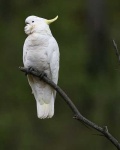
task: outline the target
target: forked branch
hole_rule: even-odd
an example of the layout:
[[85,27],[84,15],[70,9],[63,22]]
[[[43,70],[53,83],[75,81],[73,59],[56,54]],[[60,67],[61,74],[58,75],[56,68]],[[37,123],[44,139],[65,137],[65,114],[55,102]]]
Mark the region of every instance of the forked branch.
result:
[[22,72],[30,74],[39,78],[48,84],[58,92],[59,94],[64,100],[68,105],[73,112],[74,113],[74,117],[72,118],[74,118],[88,126],[96,130],[101,133],[102,133],[102,135],[106,137],[109,141],[111,141],[114,146],[119,150],[120,150],[120,144],[109,132],[107,126],[101,127],[89,120],[82,115],[72,101],[62,89],[48,78],[47,76],[43,76],[41,79],[40,74],[40,72],[36,70],[32,69],[34,70],[28,70],[28,68],[20,67],[20,69]]

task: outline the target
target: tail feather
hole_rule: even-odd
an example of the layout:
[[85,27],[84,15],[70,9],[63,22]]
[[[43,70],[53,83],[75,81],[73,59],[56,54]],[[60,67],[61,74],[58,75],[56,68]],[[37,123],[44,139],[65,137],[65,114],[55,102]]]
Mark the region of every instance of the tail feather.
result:
[[39,101],[36,101],[37,105],[37,114],[38,118],[43,119],[48,118],[52,118],[52,117],[54,114],[54,102],[52,99],[51,103],[47,104],[45,103],[41,105]]
[[36,78],[34,78],[30,75],[29,74],[28,79],[29,83],[32,89],[32,93],[33,93],[36,100],[37,110],[37,114],[38,118],[42,119],[47,118],[51,118],[54,114],[54,106],[55,92],[50,86],[46,84],[42,81],[41,81]]

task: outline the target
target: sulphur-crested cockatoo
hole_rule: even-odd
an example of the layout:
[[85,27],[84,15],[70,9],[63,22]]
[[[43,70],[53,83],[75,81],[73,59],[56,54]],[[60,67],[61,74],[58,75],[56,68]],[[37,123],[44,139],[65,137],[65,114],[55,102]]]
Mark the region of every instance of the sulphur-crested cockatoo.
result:
[[[56,20],[57,20],[58,16],[53,19],[49,20],[35,16],[28,16],[25,21],[26,25],[25,28],[25,32],[28,36],[25,41],[23,49],[23,59],[24,67],[28,68],[32,68],[37,70],[39,71],[43,71],[47,76],[49,78],[55,83],[57,84],[58,80],[59,62],[59,48],[57,43],[50,30],[49,25],[50,24]],[[52,88],[47,84],[38,78],[31,75],[27,75],[29,84],[30,84],[33,93],[36,100],[37,110],[37,114],[38,118],[44,119],[45,118],[51,118],[54,114],[54,104],[56,93],[54,89]]]

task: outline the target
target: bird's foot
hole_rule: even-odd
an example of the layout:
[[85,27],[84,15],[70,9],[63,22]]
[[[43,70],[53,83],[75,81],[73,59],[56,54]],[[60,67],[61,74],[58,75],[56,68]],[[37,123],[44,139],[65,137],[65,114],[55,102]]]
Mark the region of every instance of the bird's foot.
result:
[[47,75],[44,71],[40,71],[42,72],[39,72],[39,78],[42,79],[43,77],[47,77]]
[[47,74],[43,71],[38,71],[38,70],[31,67],[29,67],[26,71],[25,75],[31,74],[32,72],[36,72],[37,76],[41,79],[40,80],[45,76],[47,77]]
[[25,75],[27,75],[31,73],[31,72],[35,70],[36,69],[34,69],[31,67],[30,67],[26,70]]

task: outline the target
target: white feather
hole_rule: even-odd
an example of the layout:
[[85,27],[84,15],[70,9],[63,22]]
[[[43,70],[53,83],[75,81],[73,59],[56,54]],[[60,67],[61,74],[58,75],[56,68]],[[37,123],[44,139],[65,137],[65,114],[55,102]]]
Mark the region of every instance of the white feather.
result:
[[[58,80],[59,62],[59,50],[58,45],[56,41],[52,35],[48,25],[46,24],[45,19],[34,16],[31,16],[26,19],[27,26],[25,27],[25,31],[28,35],[28,36],[25,41],[23,49],[23,62],[25,67],[32,67],[40,71],[44,71],[51,80],[57,84]],[[44,119],[45,118],[51,118],[54,114],[54,104],[56,92],[47,84],[40,80],[36,77],[31,76],[33,75],[28,75],[28,80],[35,98],[36,99],[37,111],[38,118]]]

